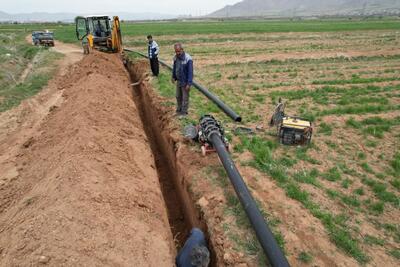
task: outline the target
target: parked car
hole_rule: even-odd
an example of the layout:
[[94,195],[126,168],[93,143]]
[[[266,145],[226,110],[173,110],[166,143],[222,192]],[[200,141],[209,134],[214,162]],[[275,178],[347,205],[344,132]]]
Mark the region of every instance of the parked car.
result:
[[32,43],[35,45],[54,46],[54,36],[53,32],[45,31],[36,31],[32,32]]

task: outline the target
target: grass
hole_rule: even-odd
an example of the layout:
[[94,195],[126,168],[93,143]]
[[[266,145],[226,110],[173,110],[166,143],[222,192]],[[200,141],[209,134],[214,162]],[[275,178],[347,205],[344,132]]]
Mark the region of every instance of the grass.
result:
[[373,169],[372,169],[368,163],[364,162],[363,161],[360,165],[362,169],[366,172],[370,173],[374,173]]
[[318,181],[319,172],[317,169],[313,169],[310,171],[299,171],[294,173],[293,178],[298,182],[302,183],[311,184],[315,186],[319,187],[320,185]]
[[[5,58],[0,64],[1,68],[0,73],[0,112],[3,112],[17,106],[25,99],[31,97],[40,91],[44,87],[54,74],[55,68],[54,62],[61,57],[61,54],[53,52],[46,48],[33,46],[25,41],[26,31],[16,31],[16,32],[6,35],[9,38],[4,38],[0,44],[0,48],[8,49],[9,54],[10,56]],[[30,63],[33,65],[32,69],[25,79],[21,81],[20,77],[23,71]],[[0,28],[0,35],[5,33]]]
[[384,241],[386,240],[382,239],[369,235],[367,235],[364,237],[364,241],[366,244],[373,245],[384,246],[386,242]]
[[398,116],[392,119],[385,119],[380,117],[374,116],[358,121],[357,122],[354,118],[350,118],[346,121],[346,125],[356,129],[360,129],[365,135],[370,135],[381,139],[384,137],[384,133],[386,132],[390,132],[393,127],[399,125],[400,125],[400,117]]
[[154,88],[157,88],[161,96],[169,98],[171,98],[175,97],[175,88],[171,81],[171,73],[164,70],[161,70],[157,79],[152,79],[152,84]]
[[312,82],[312,84],[317,85],[335,85],[354,84],[360,84],[371,83],[384,82],[395,81],[399,81],[400,79],[399,77],[386,77],[366,78],[361,78],[357,76],[349,80],[342,80],[344,79],[336,80],[317,80]]
[[395,111],[400,110],[400,105],[370,105],[366,104],[368,105],[351,105],[340,107],[333,108],[324,110],[316,113],[316,115],[320,117],[330,115],[337,115],[354,114],[383,113],[381,112]]
[[334,168],[331,168],[326,172],[322,174],[322,177],[329,181],[334,182],[341,180],[342,178],[338,168],[336,167],[332,167]]
[[373,213],[378,214],[382,214],[384,211],[384,203],[380,201],[381,202],[377,202],[370,205],[369,208]]
[[349,187],[352,183],[353,182],[349,179],[347,178],[343,180],[341,184],[342,187],[346,189],[350,188]]
[[357,158],[360,160],[365,160],[367,158],[365,153],[363,152],[358,152],[357,154]]
[[397,259],[400,260],[400,249],[392,249],[394,250],[390,250],[388,253],[388,254]]
[[[354,238],[346,228],[343,218],[339,216],[336,217],[327,211],[322,210],[321,206],[313,202],[311,197],[307,191],[301,189],[295,180],[280,163],[274,160],[272,151],[276,148],[275,144],[256,136],[250,138],[243,136],[241,138],[243,147],[253,153],[254,157],[253,166],[260,170],[269,174],[277,183],[281,187],[285,190],[287,196],[298,201],[304,205],[316,218],[320,219],[327,230],[332,241],[336,245],[361,263],[367,262],[368,258],[362,250],[360,249],[358,240]],[[333,179],[336,180],[340,178],[337,168],[331,168],[327,174],[328,176],[332,175]],[[353,205],[358,202],[354,199],[349,197],[349,203]],[[305,175],[297,174],[297,179]]]
[[397,175],[399,175],[400,171],[400,153],[398,152],[397,152],[394,157],[394,159],[390,162],[391,166],[396,174]]
[[255,33],[276,32],[314,32],[366,30],[387,29],[397,29],[398,25],[397,20],[361,20],[357,21],[339,20],[307,20],[293,21],[259,20],[236,20],[193,22],[189,21],[183,22],[170,22],[166,23],[162,22],[144,23],[136,23],[132,24],[126,23],[122,23],[122,30],[123,34],[131,36],[145,36],[150,32],[154,35],[163,35],[178,34],[191,35],[195,34],[228,33],[232,34],[239,33],[247,33],[251,32]]
[[380,200],[385,203],[390,203],[397,208],[400,207],[400,200],[398,196],[392,192],[388,191],[387,190],[387,185],[383,183],[370,179],[366,178],[363,178],[362,181],[365,184],[369,186],[374,193],[376,197]]
[[332,127],[329,125],[323,122],[323,124],[322,122],[319,126],[319,132],[323,134],[328,136],[332,135]]
[[[397,19],[389,19],[347,20],[341,19],[305,20],[298,20],[294,21],[286,20],[232,20],[218,21],[214,20],[208,21],[185,21],[153,22],[140,22],[130,23],[121,21],[121,29],[123,37],[132,36],[145,36],[151,32],[154,36],[171,35],[220,34],[258,33],[279,32],[326,32],[349,31],[355,31],[387,29],[397,29],[398,25]],[[17,25],[5,24],[0,25],[0,31],[6,32],[21,31],[30,32],[34,30],[48,29],[54,32],[56,39],[66,42],[77,42],[75,32],[75,26],[71,24],[55,23],[47,23],[45,24],[21,24]],[[209,37],[204,39],[209,42]],[[217,40],[210,40],[215,42]]]
[[394,206],[399,207],[400,207],[400,199],[394,193],[387,191],[387,186],[384,184],[378,182],[373,185],[372,189],[375,194],[377,198],[384,202],[389,202],[393,204]]
[[0,91],[0,96],[5,98],[0,102],[0,113],[7,110],[20,104],[21,101],[34,95],[42,89],[47,83],[51,76],[49,75],[33,75],[29,81],[25,82],[9,88],[5,90]]
[[365,194],[364,189],[361,187],[356,189],[355,188],[354,193],[360,195],[361,196]]
[[399,190],[400,190],[400,179],[395,179],[391,181],[392,186]]
[[312,255],[304,251],[303,251],[301,252],[300,252],[297,258],[300,261],[306,263],[311,263],[313,259]]

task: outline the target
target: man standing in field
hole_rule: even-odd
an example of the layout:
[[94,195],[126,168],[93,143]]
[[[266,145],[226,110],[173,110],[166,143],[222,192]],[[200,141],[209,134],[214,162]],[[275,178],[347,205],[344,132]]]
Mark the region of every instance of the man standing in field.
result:
[[176,92],[177,106],[176,113],[181,116],[185,116],[188,114],[189,102],[189,94],[193,79],[193,61],[190,55],[184,52],[183,47],[181,43],[177,43],[174,45],[175,55],[173,62],[172,81],[176,83]]
[[158,60],[159,48],[158,44],[153,40],[152,35],[148,35],[147,37],[148,41],[148,55],[150,62],[151,69],[154,76],[158,76],[159,72],[159,64]]

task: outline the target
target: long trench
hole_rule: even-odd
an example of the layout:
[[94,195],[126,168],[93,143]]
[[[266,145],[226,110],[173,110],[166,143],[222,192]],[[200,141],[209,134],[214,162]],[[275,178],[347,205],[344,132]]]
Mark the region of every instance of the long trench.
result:
[[146,135],[149,141],[155,161],[161,189],[167,210],[168,218],[171,231],[174,238],[175,247],[177,251],[183,246],[192,228],[197,227],[203,230],[207,238],[208,246],[211,253],[211,259],[210,266],[217,266],[217,258],[213,248],[207,226],[189,193],[186,184],[186,179],[180,166],[176,153],[177,144],[171,137],[169,132],[165,129],[167,125],[161,110],[158,105],[154,100],[152,89],[145,83],[141,83],[144,74],[147,66],[143,61],[134,62],[126,60],[126,67],[129,73],[132,83],[136,84],[133,88],[133,99],[139,111]]

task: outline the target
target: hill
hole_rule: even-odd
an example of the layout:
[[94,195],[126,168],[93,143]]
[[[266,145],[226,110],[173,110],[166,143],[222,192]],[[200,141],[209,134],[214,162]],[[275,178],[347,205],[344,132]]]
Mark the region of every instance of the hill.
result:
[[233,5],[229,5],[208,15],[207,17],[249,17],[256,16],[279,17],[310,16],[339,15],[362,15],[385,14],[400,14],[400,1],[396,0],[326,0],[322,1],[318,0],[244,0]]

